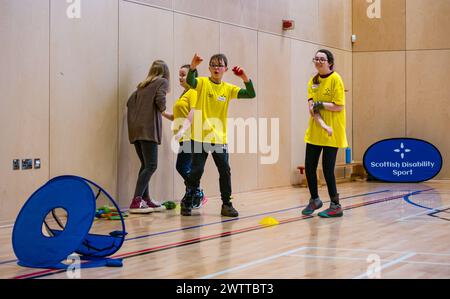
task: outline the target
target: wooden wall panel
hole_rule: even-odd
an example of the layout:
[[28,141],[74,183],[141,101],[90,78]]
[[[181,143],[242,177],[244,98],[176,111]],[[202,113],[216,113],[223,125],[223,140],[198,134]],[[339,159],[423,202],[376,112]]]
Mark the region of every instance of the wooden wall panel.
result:
[[50,91],[50,176],[69,174],[79,175],[94,181],[114,195],[116,190],[117,159],[117,71],[118,1],[105,0],[81,1],[81,18],[69,19],[66,13],[68,5],[65,1],[51,1],[51,19],[50,76],[51,80]]
[[407,49],[446,49],[450,48],[450,35],[448,32],[448,28],[450,28],[450,1],[446,0],[408,0],[406,3],[406,39]]
[[174,0],[173,6],[175,11],[191,14],[197,16],[209,18],[213,20],[219,20],[220,12],[220,8],[219,10],[221,0]]
[[406,14],[406,0],[377,0],[381,5],[381,14],[380,18],[369,18],[367,12],[368,8],[375,3],[369,3],[365,0],[353,0],[353,33],[356,34],[357,40],[353,45],[353,51],[373,51],[404,50],[406,47],[406,34],[405,30]]
[[259,153],[260,164],[258,170],[258,187],[261,188],[289,185],[291,176],[291,99],[291,75],[290,71],[291,59],[291,45],[290,41],[281,37],[259,32],[258,37],[258,73],[259,85],[258,117],[267,119],[268,128],[271,128],[271,118],[278,119],[279,123],[279,131],[275,133],[279,136],[278,147],[275,143],[276,139],[270,134],[271,130],[265,132],[260,129],[259,135],[266,134],[269,145],[275,145],[270,149],[274,164],[261,164],[263,157],[269,158],[269,154]]
[[[135,2],[141,2],[147,4],[153,5],[165,8],[172,9],[173,7],[173,2],[177,0],[132,0]],[[128,1],[126,0],[120,0],[123,1]]]
[[[352,0],[319,0],[318,19],[320,20],[318,23],[320,43],[328,46],[340,49],[351,50],[352,48],[351,38],[352,32]],[[304,26],[302,22],[301,26]]]
[[443,166],[441,172],[436,178],[450,179],[450,139],[447,132],[449,127],[450,113],[449,101],[450,97],[450,90],[448,87],[448,70],[445,66],[450,64],[450,50],[442,50],[438,51],[407,51],[407,82],[406,125],[408,137],[422,139],[432,143],[438,148],[443,157]]
[[[5,0],[0,2],[0,42],[1,46],[0,65],[0,88],[2,95],[0,102],[0,138],[1,142],[0,153],[0,225],[13,222],[21,207],[32,193],[49,179],[49,174],[49,79],[49,4],[47,0]],[[12,171],[12,159],[40,158],[42,163],[42,169]]]
[[[167,97],[167,110],[171,112],[178,74],[178,69],[173,68],[173,13],[166,11],[125,2],[121,2],[120,6],[119,61],[119,122],[120,126],[119,141],[118,182],[119,188],[118,192],[122,206],[128,207],[133,196],[136,184],[140,163],[134,148],[129,142],[128,135],[126,103],[130,94],[135,90],[138,83],[145,79],[154,60],[161,59],[168,63],[171,73],[171,91]],[[171,149],[170,143],[172,135],[170,122],[163,119],[163,137],[162,142],[158,149],[158,167],[150,182],[150,196],[157,201],[165,201],[173,198],[174,170],[174,154]],[[167,28],[167,30],[160,30],[160,28]]]
[[353,76],[354,80],[353,85],[354,89],[353,96],[353,129],[354,145],[353,152],[355,160],[362,160],[365,150],[373,143],[385,138],[404,137],[405,133],[405,52],[377,52],[375,53],[355,53],[353,56]]
[[219,17],[221,21],[227,22],[244,26],[254,29],[258,29],[258,14],[259,0],[223,0],[219,2]]
[[[259,0],[259,14],[258,18],[259,22],[259,30],[308,41],[319,42],[318,31],[317,29],[319,25],[318,14],[318,1],[302,0],[282,0],[278,1],[266,0]],[[295,21],[295,26],[294,30],[282,31],[282,19],[291,19]]]

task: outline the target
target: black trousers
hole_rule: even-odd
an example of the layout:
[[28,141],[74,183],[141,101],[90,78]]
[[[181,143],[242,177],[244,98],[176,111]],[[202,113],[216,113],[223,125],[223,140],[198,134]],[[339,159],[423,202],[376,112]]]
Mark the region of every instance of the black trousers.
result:
[[332,147],[320,146],[309,144],[307,143],[306,147],[305,164],[305,171],[309,189],[312,199],[318,198],[317,173],[318,164],[320,155],[323,150],[322,165],[324,175],[327,185],[328,191],[330,198],[334,198],[338,195],[337,191],[335,175],[334,172],[338,148]]
[[191,171],[185,181],[185,184],[188,190],[196,190],[200,185],[200,181],[203,174],[206,161],[210,151],[211,153],[219,173],[219,179],[221,198],[224,203],[228,203],[230,201],[232,192],[231,181],[231,170],[229,164],[229,156],[227,146],[228,145],[203,143],[192,141],[192,147],[193,151],[192,156],[192,166]]
[[182,176],[183,180],[186,180],[191,171],[192,165],[192,154],[191,143],[190,141],[180,142],[180,148],[177,157],[176,165],[176,169],[181,176]]
[[134,197],[140,196],[149,198],[149,182],[153,174],[157,170],[158,156],[158,143],[151,141],[135,141],[134,145],[141,164],[136,185]]

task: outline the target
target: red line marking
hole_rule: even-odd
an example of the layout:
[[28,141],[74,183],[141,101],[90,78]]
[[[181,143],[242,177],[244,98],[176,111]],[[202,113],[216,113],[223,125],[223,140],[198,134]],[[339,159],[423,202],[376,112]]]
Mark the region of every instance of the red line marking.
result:
[[[201,242],[206,240],[215,239],[219,237],[229,236],[240,233],[271,227],[266,225],[256,225],[249,227],[220,233],[202,237],[195,238],[173,243],[158,246],[140,250],[116,255],[115,255],[110,258],[125,258],[160,250],[165,249],[175,248],[184,245]],[[377,203],[388,201],[401,198],[411,193],[406,193],[404,194],[398,195],[371,201],[354,204],[343,208],[343,210],[348,210]],[[47,274],[58,273],[62,271],[61,269],[50,269],[48,270],[40,271],[14,277],[12,279],[20,279],[31,278],[41,276]],[[315,217],[313,216],[303,216],[302,216],[285,219],[278,222],[282,224]]]

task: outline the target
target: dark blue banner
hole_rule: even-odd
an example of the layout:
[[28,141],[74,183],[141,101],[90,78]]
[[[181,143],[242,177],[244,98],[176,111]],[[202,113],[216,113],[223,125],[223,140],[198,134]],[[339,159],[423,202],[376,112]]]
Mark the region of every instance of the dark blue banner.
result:
[[440,171],[442,167],[442,157],[438,149],[430,143],[419,139],[407,138],[393,138],[379,141],[370,146],[364,154],[363,163],[367,172],[378,180],[389,182],[420,182],[428,180],[436,176]]

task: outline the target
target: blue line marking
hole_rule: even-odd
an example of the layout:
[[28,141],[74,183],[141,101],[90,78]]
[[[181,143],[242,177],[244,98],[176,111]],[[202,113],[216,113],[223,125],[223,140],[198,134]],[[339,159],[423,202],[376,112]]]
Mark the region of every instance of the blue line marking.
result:
[[[300,208],[307,205],[302,205],[298,206],[279,210],[256,214],[247,216],[224,220],[220,221],[187,227],[185,227],[171,230],[167,231],[159,232],[151,234],[139,236],[137,237],[125,239],[125,241],[133,240],[138,239],[161,235],[181,231],[193,229],[203,227],[234,221],[236,221],[240,219],[244,219],[262,216],[266,215],[271,214],[279,213]],[[346,199],[365,196],[382,193],[392,191],[390,190],[383,190],[362,194],[341,198],[341,200]],[[328,200],[323,203],[329,202]]]
[[[284,209],[257,214],[241,217],[215,222],[198,225],[187,227],[179,228],[171,230],[159,232],[151,234],[139,236],[132,238],[125,239],[124,241],[128,241],[140,239],[155,236],[172,233],[187,230],[218,224],[226,223],[227,222],[236,221],[240,219],[245,219],[250,218],[272,214],[284,212],[296,209],[307,206],[305,205],[298,206]],[[380,190],[382,191],[377,191],[361,194],[341,198],[341,200],[371,195],[388,192],[392,190]],[[18,260],[9,260],[0,262],[0,265],[15,262]],[[329,202],[328,200],[323,203]]]
[[413,192],[412,193],[405,196],[403,198],[406,202],[414,206],[425,209],[431,210],[435,210],[436,209],[420,205],[412,201],[409,197],[413,195],[415,195],[422,192],[433,190],[434,189],[428,189],[426,190],[421,190]]

